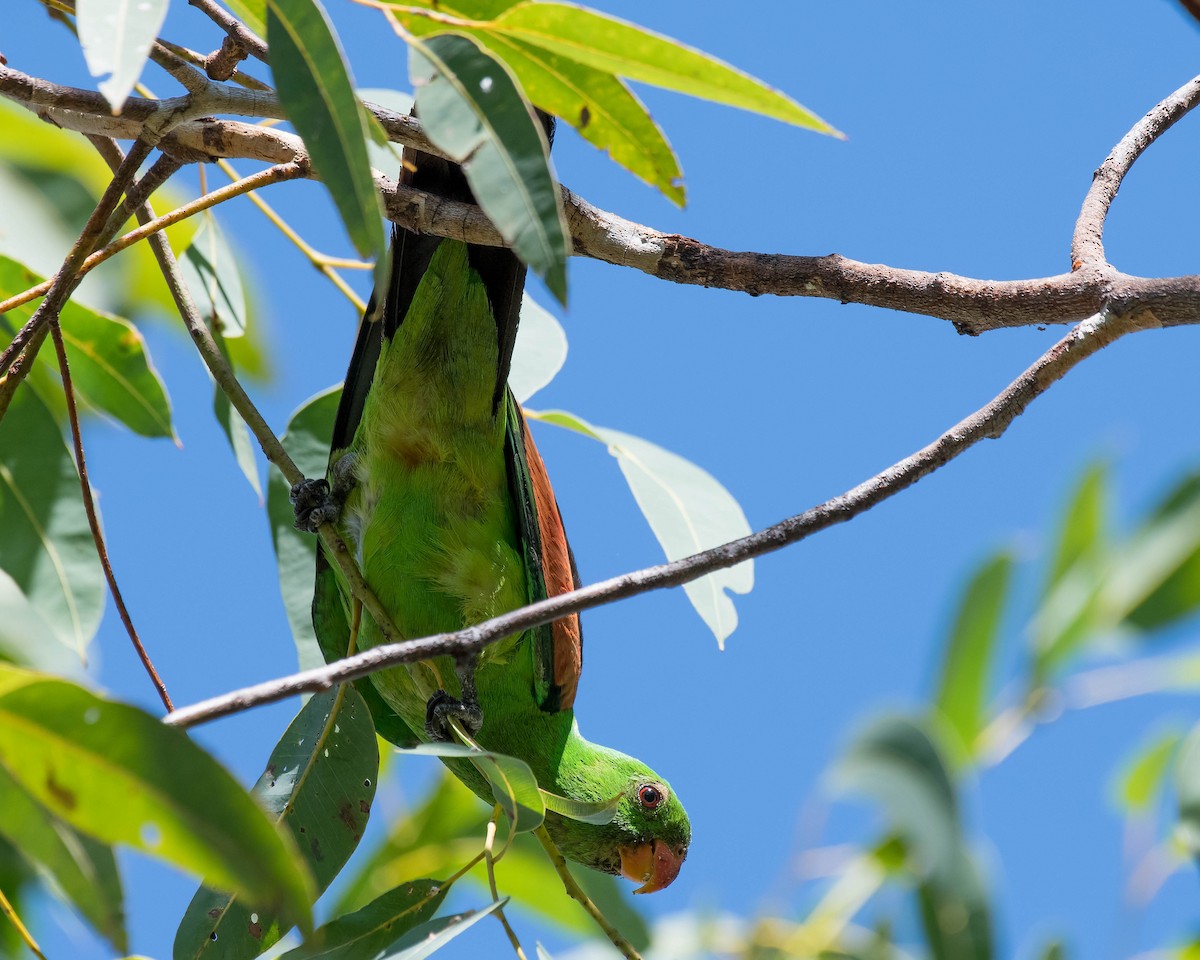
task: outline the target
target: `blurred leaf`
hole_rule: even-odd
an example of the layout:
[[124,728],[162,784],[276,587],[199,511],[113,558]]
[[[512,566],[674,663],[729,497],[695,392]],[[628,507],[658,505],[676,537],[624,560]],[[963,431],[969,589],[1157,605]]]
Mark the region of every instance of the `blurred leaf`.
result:
[[111,105],[114,114],[118,114],[141,75],[152,45],[165,19],[169,0],[76,0],[76,24],[80,41],[88,68],[93,77],[107,77],[99,82],[99,89]]
[[1108,471],[1104,463],[1093,463],[1082,475],[1070,499],[1060,529],[1047,583],[1047,590],[1059,582],[1065,573],[1082,560],[1096,557],[1105,547],[1105,518],[1107,501]]
[[[715,478],[693,463],[646,440],[611,429],[593,426],[571,413],[559,410],[528,413],[534,418],[568,428],[605,444],[610,454],[615,456],[636,500],[668,558],[673,561],[751,534],[751,528],[738,502]],[[737,625],[737,611],[726,590],[744,594],[753,589],[753,561],[747,560],[733,567],[712,573],[683,585],[686,594],[721,646]]]
[[523,296],[520,318],[509,375],[509,385],[519,404],[523,404],[532,396],[551,382],[565,363],[568,348],[565,333],[556,318],[548,311],[539,305],[526,292]]
[[382,207],[375,189],[366,148],[368,134],[338,38],[319,0],[267,0],[267,38],[271,51],[271,66],[280,100],[291,123],[302,138],[314,164],[331,195],[358,253],[365,257],[381,259],[386,247],[382,221]]
[[1140,748],[1128,764],[1119,782],[1118,799],[1126,815],[1143,815],[1148,812],[1156,800],[1170,767],[1171,761],[1182,739],[1182,735],[1177,731],[1168,731],[1158,736]]
[[[355,850],[365,828],[374,797],[379,763],[374,727],[366,705],[351,686],[339,686],[311,697],[283,734],[252,794],[272,819],[288,828],[311,873],[318,896],[326,889]],[[195,894],[176,933],[173,955],[176,960],[250,960],[278,941],[289,926],[273,909],[203,886]]]
[[1064,942],[1058,938],[1053,938],[1047,942],[1038,955],[1040,960],[1066,960],[1066,947]]
[[379,960],[423,960],[442,948],[452,940],[464,933],[476,923],[507,903],[509,898],[503,898],[483,908],[429,921],[404,935],[390,948],[383,953]]
[[137,708],[104,699],[70,683],[0,664],[0,761],[7,772],[42,804],[68,824],[105,842],[126,844],[208,878],[212,883],[286,910],[303,925],[308,921],[312,887],[303,863],[238,783],[182,731],[167,726]]
[[[573,125],[588,142],[609,153],[613,160],[663,193],[681,207],[685,198],[678,161],[668,141],[645,107],[620,79],[613,74],[483,27],[454,23],[452,33],[469,38],[510,69],[533,104]],[[427,37],[446,32],[446,22],[398,7],[392,10],[405,30],[417,36]],[[502,12],[498,9],[482,12],[477,8],[494,4],[439,0],[436,6],[439,13],[473,19],[490,17]]]
[[25,857],[40,868],[63,898],[70,903],[120,952],[129,950],[124,921],[122,888],[112,848],[79,834],[35,800],[0,765],[0,810],[4,811],[0,821],[0,835],[6,839]]
[[[271,470],[268,481],[267,513],[276,555],[281,593],[288,620],[297,649],[299,669],[304,670],[323,665],[324,661],[312,623],[312,609],[316,556],[316,541],[313,535],[296,530],[288,483],[277,470]],[[292,414],[282,440],[284,448],[305,476],[312,478],[325,477],[334,422],[342,389],[335,387],[309,398]]]
[[1175,787],[1178,800],[1179,816],[1179,827],[1177,835],[1193,859],[1200,859],[1200,723],[1192,728],[1177,751],[1175,768]]
[[947,645],[939,688],[935,701],[936,708],[957,734],[969,757],[974,756],[976,740],[986,724],[986,711],[991,661],[1002,620],[1012,574],[1013,559],[1007,552],[1001,552],[987,559],[977,568],[963,593]]
[[[24,895],[32,885],[34,880],[32,869],[10,844],[0,836],[0,889],[4,892],[19,917],[25,914]],[[8,922],[0,924],[0,957],[19,957],[24,949],[24,942],[13,925]]]
[[432,756],[455,759],[467,759],[490,783],[495,798],[512,824],[515,832],[524,832],[536,829],[544,821],[546,806],[534,775],[528,764],[522,760],[501,754],[478,750],[463,745],[447,743],[424,743],[399,752],[405,754]]
[[85,659],[87,646],[97,630],[105,603],[105,584],[81,498],[78,474],[55,421],[40,399],[28,390],[19,390],[0,424],[0,531],[0,569],[6,571],[61,642]]
[[[141,333],[125,320],[96,312],[72,300],[63,307],[60,319],[74,387],[80,401],[111,416],[138,434],[151,437],[174,437],[170,406],[163,384],[149,359]],[[0,300],[42,282],[43,278],[8,257],[0,255]],[[37,362],[52,374],[37,384],[38,391],[48,403],[55,403],[62,390],[55,351],[48,346],[39,355]],[[17,307],[2,315],[0,325],[13,333],[31,317],[36,306],[35,302]],[[53,396],[46,396],[47,387],[53,391]]]
[[934,874],[919,886],[918,893],[922,922],[931,956],[936,960],[991,960],[993,953],[992,924],[987,896],[978,868],[965,850],[958,848],[950,872]]
[[437,880],[421,879],[406,883],[382,895],[356,912],[338,918],[318,928],[307,944],[283,954],[282,960],[301,960],[305,958],[321,958],[325,960],[359,960],[363,958],[382,958],[398,939],[415,928],[422,929],[443,901],[449,888]]
[[39,613],[12,578],[0,568],[0,659],[43,672],[67,677],[80,672],[80,658],[73,650],[64,645],[46,620]]
[[212,213],[207,213],[200,218],[200,226],[180,261],[181,276],[187,285],[199,313],[206,323],[228,339],[244,336],[247,325],[247,303],[235,255]]
[[417,107],[430,140],[460,164],[480,207],[521,260],[537,273],[560,302],[566,302],[566,261],[571,248],[560,196],[548,159],[549,147],[543,130],[507,69],[469,40],[456,36],[440,36],[421,41],[411,37],[410,78],[416,91]]
[[1124,588],[1128,597],[1118,608],[1124,616],[1124,623],[1143,631],[1160,629],[1197,612],[1200,607],[1200,475],[1192,475],[1180,482],[1157,508],[1151,519],[1134,539],[1119,563],[1106,593]]
[[906,841],[918,865],[918,875],[953,874],[959,845],[959,814],[954,789],[941,754],[927,730],[916,721],[897,716],[876,720],[859,734],[833,770],[833,782],[840,790],[866,794],[879,802],[893,827]]
[[253,32],[261,38],[266,36],[267,0],[223,0],[226,6]]

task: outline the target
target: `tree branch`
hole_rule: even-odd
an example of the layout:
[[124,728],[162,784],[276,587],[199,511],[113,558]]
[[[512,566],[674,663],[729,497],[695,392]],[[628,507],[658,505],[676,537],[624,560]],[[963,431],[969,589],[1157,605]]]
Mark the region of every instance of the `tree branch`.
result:
[[740,539],[673,562],[649,567],[526,606],[463,630],[376,647],[328,665],[247,687],[176,710],[164,719],[169,724],[187,727],[305,692],[315,692],[392,667],[437,656],[476,653],[494,641],[572,613],[661,588],[677,586],[711,572],[769,553],[861,514],[950,462],[982,439],[999,437],[1026,407],[1077,364],[1125,334],[1154,325],[1141,313],[1119,314],[1108,312],[1081,323],[1050,349],[993,400],[951,428],[927,446],[847,492],[809,510]]

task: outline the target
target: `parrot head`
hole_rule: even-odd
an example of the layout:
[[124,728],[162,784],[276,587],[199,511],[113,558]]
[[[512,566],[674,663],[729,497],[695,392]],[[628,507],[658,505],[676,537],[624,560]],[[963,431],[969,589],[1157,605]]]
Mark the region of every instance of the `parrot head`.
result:
[[605,824],[591,824],[548,813],[546,825],[553,838],[567,858],[603,872],[623,876],[640,885],[633,893],[651,893],[665,888],[674,881],[687,855],[691,834],[689,819],[682,805],[668,783],[639,761],[605,748],[596,748],[600,754],[595,763],[588,764],[586,773],[570,792],[578,799],[593,802],[616,799],[613,821]]

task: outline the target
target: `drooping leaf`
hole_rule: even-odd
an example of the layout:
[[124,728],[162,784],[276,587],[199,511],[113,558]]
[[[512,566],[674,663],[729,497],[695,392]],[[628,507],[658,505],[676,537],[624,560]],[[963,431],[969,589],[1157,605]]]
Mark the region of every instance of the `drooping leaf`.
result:
[[225,770],[186,735],[134,707],[107,700],[73,684],[0,664],[0,764],[20,785],[62,821],[104,842],[125,844],[207,878],[211,883],[282,910],[303,926],[308,923],[312,881],[303,862],[248,795]]
[[491,784],[495,798],[512,824],[515,832],[531,831],[541,825],[545,817],[546,805],[534,775],[528,764],[517,758],[450,743],[423,743],[399,753],[468,760]]
[[[457,23],[452,28],[455,34],[468,37],[511,69],[531,103],[573,125],[588,142],[609,153],[613,160],[658,189],[682,207],[685,196],[681,182],[682,172],[672,148],[645,107],[620,79],[611,73],[488,29]],[[407,32],[423,38],[445,32],[448,26],[442,18],[434,19],[400,8],[394,8],[396,18]],[[467,2],[448,3],[439,1],[437,11],[479,20],[478,4]],[[488,17],[501,11],[488,11]]]
[[439,36],[421,40],[411,38],[410,73],[425,131],[434,144],[461,164],[476,200],[512,249],[543,281],[560,302],[566,302],[566,261],[571,247],[559,192],[549,162],[549,149],[545,133],[507,69],[469,40],[458,36]]
[[761,114],[824,133],[837,133],[827,123],[777,90],[716,59],[675,41],[618,19],[587,9],[563,3],[526,2],[515,4],[496,17],[489,28],[495,32],[609,73]]
[[78,833],[36,800],[0,765],[0,810],[4,811],[0,821],[0,836],[6,839],[27,859],[38,867],[67,901],[102,935],[120,952],[128,949],[124,920],[122,888],[112,848]]
[[[573,430],[601,442],[616,459],[640,507],[669,560],[675,560],[750,534],[752,530],[738,502],[715,478],[691,462],[644,439],[612,429],[595,426],[564,410],[530,413],[534,418]],[[684,585],[686,594],[721,646],[737,626],[737,611],[726,590],[744,594],[753,588],[753,561],[747,560],[733,567],[714,572]]]
[[621,797],[620,793],[607,802],[588,803],[561,796],[545,790],[541,790],[541,795],[547,810],[568,818],[582,822],[599,825],[610,823],[614,817]]
[[200,226],[180,261],[181,276],[187,285],[199,314],[209,326],[228,339],[243,336],[247,326],[247,303],[235,255],[213,215],[208,213],[201,217]]
[[509,385],[521,405],[553,380],[565,362],[568,348],[565,333],[555,317],[537,303],[527,293],[523,296],[520,319],[509,376]]
[[119,113],[141,74],[153,43],[165,19],[169,0],[76,0],[76,25],[87,66],[93,77],[102,78],[98,88],[111,105],[114,113]]
[[[268,480],[267,513],[277,560],[280,588],[288,620],[297,649],[299,668],[303,670],[325,664],[312,624],[312,608],[317,542],[312,535],[296,530],[289,486],[280,473],[273,470]],[[317,478],[325,476],[333,427],[341,392],[339,386],[310,397],[292,414],[282,439],[283,447],[306,477]]]
[[[368,818],[375,792],[379,761],[374,728],[366,705],[351,686],[340,686],[310,698],[281,738],[252,792],[269,816],[289,830],[314,879],[317,895],[324,891],[357,847]],[[195,894],[176,933],[173,960],[250,960],[279,940],[288,928],[276,910],[203,886]]]
[[429,921],[405,934],[390,948],[383,953],[379,960],[424,960],[445,946],[494,911],[501,908],[508,902],[508,898],[503,898],[475,911],[470,911]]
[[[215,382],[213,388],[213,409],[214,415],[226,436],[238,467],[246,478],[254,492],[261,498],[262,494],[259,477],[255,443],[252,439],[248,426],[227,395]],[[213,329],[212,334],[216,345],[232,368],[234,364],[229,352],[228,345],[219,330]]]
[[1172,730],[1160,734],[1142,746],[1129,762],[1119,780],[1117,794],[1119,802],[1127,815],[1143,815],[1151,809],[1157,798],[1182,738],[1178,731]]
[[342,916],[319,928],[309,942],[284,954],[281,960],[359,960],[363,958],[381,958],[401,937],[428,922],[444,899],[449,888],[437,880],[421,879],[407,882],[383,894],[354,913]]
[[[140,435],[151,437],[174,437],[170,406],[165,389],[147,354],[144,340],[135,327],[126,320],[96,312],[71,299],[62,309],[60,319],[74,388],[78,399],[83,403],[112,417]],[[0,300],[42,282],[43,278],[10,258],[0,255]],[[48,346],[39,353],[37,364],[49,374],[35,385],[45,401],[56,405],[63,390],[55,351]],[[13,333],[31,317],[37,301],[15,308],[0,316],[0,326]]]
[[319,0],[267,0],[267,38],[271,51],[271,67],[280,99],[290,121],[305,143],[314,164],[331,195],[357,251],[363,256],[381,259],[385,249],[381,204],[375,189],[366,148],[368,134],[341,46],[331,23]]
[[948,640],[939,688],[934,701],[937,709],[957,734],[969,757],[973,756],[976,740],[986,724],[986,710],[992,654],[998,637],[1011,578],[1013,562],[1011,555],[1001,551],[978,566],[964,592]]
[[82,502],[78,474],[55,421],[40,399],[30,391],[18,390],[0,425],[0,531],[0,568],[10,576],[60,642],[85,659],[87,646],[96,632],[104,606],[105,584]]

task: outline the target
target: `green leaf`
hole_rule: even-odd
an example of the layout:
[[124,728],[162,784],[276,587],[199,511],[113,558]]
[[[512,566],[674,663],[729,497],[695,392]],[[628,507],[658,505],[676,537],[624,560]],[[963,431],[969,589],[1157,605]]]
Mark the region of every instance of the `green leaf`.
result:
[[243,336],[247,326],[247,303],[237,263],[237,258],[214,217],[210,212],[202,216],[200,226],[180,261],[181,276],[187,285],[199,314],[209,326],[227,339]]
[[718,60],[671,39],[589,9],[561,3],[526,2],[516,4],[497,16],[489,28],[497,33],[612,74],[743,109],[825,133],[838,134],[827,123],[780,92]]
[[211,883],[282,910],[303,925],[308,923],[312,884],[303,862],[238,783],[182,731],[167,726],[137,708],[104,699],[76,685],[0,664],[0,765],[46,808],[70,825],[107,843],[123,843],[207,878]]
[[[642,438],[611,429],[594,426],[563,410],[526,413],[531,417],[575,431],[603,443],[616,459],[636,500],[668,558],[673,561],[750,534],[752,530],[738,502],[715,478],[693,463]],[[748,560],[733,567],[712,573],[683,585],[686,594],[721,646],[737,625],[737,611],[726,590],[744,594],[753,588],[753,561]]]
[[833,782],[840,790],[866,794],[877,800],[886,812],[889,823],[907,842],[911,853],[917,858],[918,875],[929,876],[939,873],[947,877],[953,873],[959,845],[959,813],[953,786],[940,751],[929,733],[921,723],[899,716],[877,720],[860,733],[833,771]]
[[84,918],[120,952],[128,950],[121,883],[112,849],[78,833],[35,800],[0,765],[0,807],[5,813],[0,819],[0,837],[4,837],[26,858],[40,869],[63,898],[74,906]]
[[1149,812],[1156,800],[1182,738],[1178,731],[1168,731],[1159,735],[1141,747],[1127,765],[1119,780],[1117,794],[1119,803],[1126,815],[1143,815]]
[[544,821],[546,805],[534,775],[528,764],[517,758],[451,743],[423,743],[412,748],[397,751],[402,754],[422,755],[453,759],[467,759],[490,782],[495,798],[512,824],[514,832],[524,832],[536,829]]
[[152,45],[165,19],[169,0],[76,0],[76,24],[80,41],[88,68],[93,77],[107,77],[99,82],[99,90],[111,104],[114,114],[119,113],[142,73]]
[[62,676],[82,674],[80,660],[76,652],[64,644],[51,626],[39,613],[10,575],[0,569],[0,660],[6,661],[42,672]]
[[331,195],[357,251],[363,256],[381,259],[386,247],[382,221],[382,208],[370,169],[366,146],[368,134],[338,38],[319,0],[267,0],[267,38],[271,51],[271,66],[280,100],[291,123],[302,138],[316,168]]
[[87,646],[98,628],[105,601],[105,584],[81,498],[78,474],[55,421],[40,399],[29,391],[17,391],[0,425],[0,531],[0,569],[6,571],[61,642],[85,660]]
[[[1128,554],[1118,565],[1115,575],[1121,585],[1132,580],[1137,589],[1132,595],[1136,602],[1124,609],[1124,624],[1145,632],[1160,629],[1196,613],[1200,608],[1200,474],[1183,478],[1154,511],[1152,517],[1130,546]],[[1150,571],[1137,570],[1138,563],[1148,566]]]
[[485,917],[509,902],[506,896],[477,911],[470,911],[430,921],[404,935],[389,949],[383,953],[379,960],[423,960],[442,948]]
[[[252,793],[271,819],[287,828],[310,869],[318,895],[327,888],[357,847],[369,815],[378,776],[379,757],[374,729],[367,706],[352,687],[340,686],[310,698],[279,741]],[[250,960],[279,940],[289,927],[275,911],[203,885],[195,894],[176,933],[173,960]]]
[[526,292],[523,296],[520,318],[509,375],[509,384],[519,404],[523,404],[533,395],[552,381],[565,363],[568,348],[565,333],[556,318],[548,311],[539,305]]
[[1177,836],[1193,858],[1200,860],[1200,724],[1196,724],[1189,733],[1178,750],[1175,768],[1175,788],[1178,801],[1179,821]]
[[[77,397],[84,403],[111,416],[140,435],[152,437],[174,437],[169,400],[162,382],[150,361],[142,335],[126,320],[94,311],[73,300],[64,305],[60,318],[73,383]],[[43,278],[10,258],[0,255],[0,300],[42,282]],[[37,364],[50,373],[37,390],[48,402],[56,405],[62,391],[55,350],[48,348],[40,352]],[[32,316],[36,304],[30,302],[1,315],[0,324],[13,333]],[[48,385],[54,392],[51,397],[45,393]]]
[[[484,28],[455,24],[452,33],[469,38],[511,69],[531,103],[574,126],[588,142],[609,153],[613,160],[658,189],[681,207],[685,198],[678,161],[664,134],[643,105],[618,76]],[[446,22],[398,7],[393,12],[406,31],[417,36],[431,36],[446,32]],[[438,2],[437,12],[477,19],[486,16],[473,8],[482,6],[461,0],[455,3]],[[487,18],[502,11],[488,11]]]
[[1047,590],[1057,584],[1074,565],[1084,559],[1094,559],[1105,546],[1105,520],[1107,499],[1108,471],[1104,463],[1093,463],[1082,475],[1071,497],[1060,528],[1047,582]]
[[547,810],[568,818],[582,822],[599,825],[611,823],[614,818],[621,798],[620,794],[605,802],[585,802],[558,795],[545,790],[540,790],[541,796]]
[[266,37],[267,0],[222,0],[225,4],[249,29],[260,37]]
[[[312,535],[297,530],[294,525],[294,511],[290,501],[290,486],[278,471],[272,470],[268,479],[267,513],[276,555],[281,593],[288,620],[297,649],[299,669],[304,670],[325,664],[313,626],[312,609],[316,558],[316,540]],[[335,387],[309,398],[292,414],[282,439],[284,448],[305,476],[312,478],[325,476],[329,455],[330,440],[342,389]]]
[[1009,554],[1002,552],[988,559],[978,567],[963,594],[947,646],[939,689],[935,699],[936,708],[957,734],[969,757],[974,756],[977,738],[985,726],[989,676],[993,653],[1000,628],[1012,573],[1013,561]]
[[933,876],[918,886],[918,898],[922,922],[932,958],[936,960],[991,960],[994,953],[991,914],[987,895],[978,866],[964,850],[958,849],[950,872]]
[[549,147],[545,133],[507,69],[466,38],[455,36],[441,36],[422,41],[411,37],[410,77],[416,90],[417,107],[430,140],[460,164],[478,203],[516,254],[538,274],[561,303],[566,301],[566,261],[571,249],[559,191],[549,164]]
[[284,954],[281,960],[360,960],[364,958],[382,958],[384,952],[408,932],[421,928],[434,915],[450,888],[437,880],[421,879],[408,882],[385,893],[354,913],[340,917],[318,928],[309,942]]
[[[399,170],[402,160],[402,145],[387,141],[386,133],[371,113],[371,123],[378,127],[384,135],[384,142],[380,143],[374,135],[368,139],[367,148],[370,162],[373,167],[390,176],[395,176]],[[359,98],[366,103],[382,107],[402,115],[408,115],[415,101],[412,95],[404,92],[385,88],[359,88],[358,93]]]

